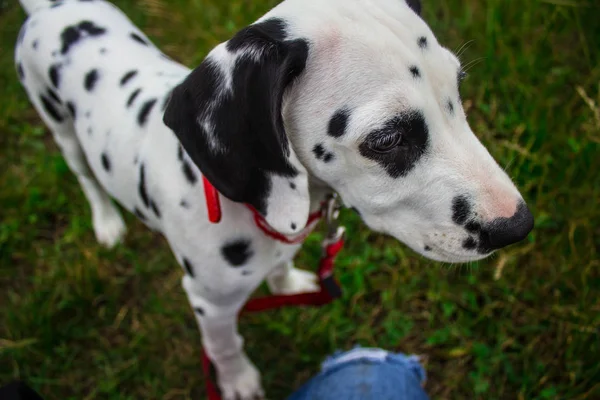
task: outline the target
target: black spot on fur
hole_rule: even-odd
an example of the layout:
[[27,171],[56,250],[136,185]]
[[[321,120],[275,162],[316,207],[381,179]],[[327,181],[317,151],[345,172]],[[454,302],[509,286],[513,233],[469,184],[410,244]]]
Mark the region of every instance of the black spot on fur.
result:
[[104,169],[108,172],[112,171],[111,170],[111,163],[109,158],[107,154],[106,153],[102,153],[101,156],[102,165]]
[[55,121],[59,123],[63,122],[64,118],[60,113],[55,107],[53,103],[45,96],[44,95],[40,95],[40,100],[44,109],[44,110],[48,115],[50,117]]
[[316,158],[323,161],[323,162],[327,163],[333,160],[334,158],[334,154],[330,152],[326,151],[326,150],[323,145],[324,144],[318,143],[320,144],[315,145],[312,150],[315,155]]
[[137,70],[133,70],[128,72],[121,78],[120,83],[120,85],[123,86],[125,85],[133,78],[138,74],[138,72]]
[[332,117],[329,122],[328,130],[328,134],[333,137],[338,138],[344,135],[347,125],[350,114],[349,110],[345,109],[341,109],[336,111]]
[[[365,157],[378,162],[388,173],[391,177],[396,178],[404,176],[414,167],[417,162],[426,152],[428,148],[429,138],[428,126],[423,115],[420,111],[411,111],[393,118],[386,122],[383,127],[368,134],[364,142],[359,145],[359,152]],[[402,136],[400,144],[385,152],[379,152],[372,149],[373,145],[393,135],[397,135],[399,132]]]
[[21,81],[23,81],[25,77],[25,75],[23,67],[21,63],[19,62],[16,67],[18,76]]
[[82,21],[79,25],[79,30],[82,32],[86,33],[91,36],[98,36],[103,34],[106,33],[106,29],[103,28],[96,25],[92,22],[88,21]]
[[201,316],[204,316],[205,315],[205,311],[200,307],[195,307],[194,309],[195,313]]
[[70,101],[66,103],[67,108],[73,119],[77,118],[76,117],[76,107],[73,102],[70,102]]
[[153,99],[146,101],[141,108],[137,119],[139,125],[143,127],[147,121],[149,115],[151,111],[155,105],[157,101],[157,99]]
[[290,182],[290,187],[293,191],[294,190],[296,189],[296,184],[294,182]]
[[422,8],[421,1],[419,0],[406,0],[406,1],[408,5],[417,15],[421,15]]
[[178,146],[177,156],[179,161],[183,161],[184,159],[184,153],[183,148],[180,143]]
[[105,49],[107,48],[100,48],[99,53],[101,54],[105,54],[107,50]]
[[90,92],[94,89],[96,85],[99,78],[99,74],[97,69],[93,69],[86,74],[84,81],[84,86],[87,91]]
[[[252,25],[244,29],[227,42],[227,49],[232,52],[235,52],[241,49],[247,48],[251,48],[256,46],[260,47],[264,39],[264,35],[276,41],[283,41],[287,38],[286,27],[286,23],[282,19],[276,18],[271,18],[264,21]],[[263,35],[250,35],[250,31],[258,31]]]
[[96,25],[90,21],[83,21],[79,24],[66,27],[61,34],[62,47],[61,48],[61,54],[66,55],[71,48],[81,40],[87,37],[96,37],[106,33],[106,29],[103,28]]
[[37,39],[32,42],[32,47],[33,49],[37,49],[39,44],[39,42]]
[[195,277],[194,269],[191,263],[188,259],[184,257],[183,260],[183,265],[188,275],[193,278]]
[[161,218],[161,213],[159,208],[155,201],[151,199],[147,190],[146,181],[145,165],[142,163],[140,167],[140,176],[138,186],[138,191],[141,198],[144,204],[148,208],[150,208],[157,218]]
[[139,35],[135,33],[131,33],[130,36],[132,39],[144,45],[148,46],[148,43]]
[[157,205],[152,199],[150,202],[150,207],[157,218],[161,219],[161,214],[160,210]]
[[414,66],[411,66],[410,69],[410,71],[413,77],[415,78],[419,78],[421,77],[421,73],[418,67]]
[[468,250],[472,250],[476,248],[477,246],[477,241],[472,237],[470,237],[465,240],[464,240],[462,245],[463,247],[464,248]]
[[150,202],[149,197],[147,191],[145,177],[145,168],[144,164],[141,164],[140,169],[140,174],[138,187],[138,191],[141,198],[145,206],[148,207],[150,206]]
[[322,159],[325,153],[325,150],[323,144],[318,144],[314,146],[312,151],[315,155],[317,159]]
[[144,221],[148,220],[147,219],[143,212],[136,207],[134,210],[134,214],[141,220]]
[[[304,70],[309,51],[309,42],[302,39],[286,40],[284,21],[271,19],[242,29],[226,45],[230,51],[241,52],[246,49],[250,51],[237,57],[231,73],[232,96],[221,96],[220,101],[215,102],[224,78],[224,73],[214,59],[208,57],[179,85],[175,88],[165,111],[163,121],[177,136],[192,161],[198,166],[219,192],[231,200],[250,204],[266,217],[268,199],[272,192],[271,178],[273,174],[290,179],[298,175],[298,171],[289,163],[290,147],[285,131],[282,114],[282,100],[287,88]],[[215,127],[218,132],[218,139],[224,151],[214,151],[211,132],[206,132],[205,126]]]
[[249,240],[245,239],[239,239],[224,245],[221,249],[221,253],[222,255],[228,263],[235,267],[241,266],[245,264],[253,254],[253,253],[250,247],[251,244]]
[[58,88],[60,83],[60,70],[61,64],[55,64],[51,65],[48,71],[48,74],[51,82],[55,88]]
[[182,166],[183,171],[187,181],[192,185],[194,185],[197,181],[197,177],[189,163],[187,161],[183,161]]
[[450,100],[448,100],[447,105],[448,112],[451,114],[454,114],[454,103]]
[[291,229],[295,231],[297,227],[298,226],[294,223],[291,223]]
[[426,245],[424,248],[425,251],[430,251],[433,249],[431,247]]
[[251,271],[244,270],[243,272],[242,270],[242,276],[250,276],[254,273]]
[[141,92],[141,88],[137,88],[129,97],[127,103],[127,107],[129,108],[133,103],[137,97],[140,93]]
[[419,47],[422,49],[426,49],[428,46],[428,42],[426,37],[424,36],[420,36],[422,37],[419,37],[417,42]]
[[48,88],[47,91],[49,97],[55,102],[59,104],[62,104],[62,102],[57,93],[52,90],[53,89]]
[[459,225],[463,225],[466,222],[470,215],[472,210],[470,202],[466,196],[456,196],[453,200],[452,205],[452,209],[453,213],[452,218],[455,223]]
[[180,205],[182,208],[189,209],[190,207],[189,203],[185,200],[181,200],[180,203]]
[[481,232],[482,228],[481,224],[477,222],[473,221],[469,221],[465,226],[465,228],[468,232],[475,233]]

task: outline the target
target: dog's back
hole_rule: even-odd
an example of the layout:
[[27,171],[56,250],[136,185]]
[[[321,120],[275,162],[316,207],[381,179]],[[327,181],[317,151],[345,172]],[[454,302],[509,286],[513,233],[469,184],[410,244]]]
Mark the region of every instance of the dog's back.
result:
[[74,1],[52,2],[48,0],[24,0],[21,5],[31,14],[21,30],[15,52],[17,68],[22,83],[40,115],[48,126],[72,169],[96,183],[81,183],[89,198],[104,198],[99,189],[106,191],[130,211],[135,212],[151,227],[158,227],[158,205],[148,201],[147,211],[138,205],[140,197],[132,188],[139,184],[142,163],[147,156],[145,142],[168,142],[176,155],[177,141],[162,122],[162,113],[172,88],[190,72],[181,65],[171,61],[152,44],[139,29],[134,26],[124,14],[110,3],[102,1]]

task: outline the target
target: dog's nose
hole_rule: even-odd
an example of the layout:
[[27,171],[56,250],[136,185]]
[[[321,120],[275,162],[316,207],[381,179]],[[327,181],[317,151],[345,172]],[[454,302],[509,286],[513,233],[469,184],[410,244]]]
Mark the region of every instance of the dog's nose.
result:
[[518,242],[527,237],[534,225],[534,220],[533,216],[525,203],[521,202],[513,216],[509,218],[498,218],[490,223],[486,228],[488,247],[491,250],[496,250]]

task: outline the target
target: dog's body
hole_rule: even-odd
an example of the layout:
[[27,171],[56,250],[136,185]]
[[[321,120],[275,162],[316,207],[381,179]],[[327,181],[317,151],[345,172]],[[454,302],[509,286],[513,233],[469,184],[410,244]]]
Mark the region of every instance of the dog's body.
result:
[[[438,45],[432,33],[416,13],[419,2],[402,0],[350,1],[287,0],[229,42],[217,47],[194,72],[168,59],[114,6],[101,0],[81,1],[21,0],[30,17],[23,27],[16,48],[17,70],[28,95],[50,130],[90,202],[97,239],[108,247],[118,243],[126,229],[112,198],[166,238],[185,273],[183,284],[202,331],[204,347],[216,365],[224,397],[249,399],[261,393],[259,374],[244,354],[235,316],[252,292],[267,277],[272,292],[288,294],[318,289],[314,275],[293,268],[292,260],[300,246],[283,244],[268,237],[255,225],[252,212],[241,203],[249,203],[261,212],[272,227],[285,234],[298,233],[311,210],[315,211],[327,194],[337,190],[347,205],[356,207],[371,228],[393,235],[428,257],[448,261],[465,261],[485,257],[495,249],[519,240],[531,230],[530,216],[516,189],[469,130],[457,95],[456,76],[461,71],[457,60]],[[223,219],[218,225],[209,224],[199,166],[223,195]],[[427,171],[416,177],[412,171],[425,163]],[[375,35],[368,42],[359,35]],[[390,188],[401,181],[401,189]]]

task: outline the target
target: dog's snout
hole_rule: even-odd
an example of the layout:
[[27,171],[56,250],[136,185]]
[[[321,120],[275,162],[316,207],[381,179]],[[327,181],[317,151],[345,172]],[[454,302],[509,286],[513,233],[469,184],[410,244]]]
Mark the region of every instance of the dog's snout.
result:
[[485,230],[487,245],[488,250],[496,250],[518,242],[526,238],[533,228],[534,224],[534,218],[526,204],[521,202],[513,216],[509,218],[498,218],[490,223]]

